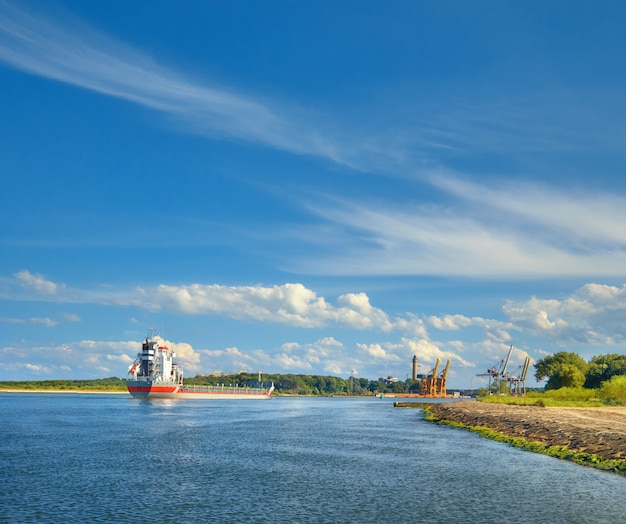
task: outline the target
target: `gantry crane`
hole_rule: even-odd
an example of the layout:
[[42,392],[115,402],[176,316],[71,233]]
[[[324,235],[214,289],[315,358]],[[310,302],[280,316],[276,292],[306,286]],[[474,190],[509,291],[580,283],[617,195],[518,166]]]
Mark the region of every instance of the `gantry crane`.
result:
[[524,364],[520,366],[515,374],[510,377],[509,381],[511,385],[511,394],[516,395],[526,395],[526,378],[530,363],[531,360],[529,356],[526,356]]
[[439,379],[438,389],[439,391],[439,395],[443,397],[446,397],[447,393],[446,386],[447,377],[450,365],[450,360],[447,360],[447,362],[443,372],[442,373],[440,378]]
[[440,362],[440,358],[437,358],[435,366],[427,376],[423,379],[422,392],[426,395],[432,397],[436,396],[436,379]]
[[447,393],[446,388],[446,382],[451,360],[448,360],[444,370],[438,375],[441,358],[438,358],[434,367],[426,377],[422,378],[420,385],[420,394],[429,397],[445,397]]
[[488,389],[490,393],[494,390],[499,393],[501,392],[501,385],[503,381],[507,381],[507,370],[510,359],[512,353],[513,345],[511,345],[506,358],[500,361],[498,365],[488,369],[486,374],[480,374],[476,376],[488,376],[489,380]]

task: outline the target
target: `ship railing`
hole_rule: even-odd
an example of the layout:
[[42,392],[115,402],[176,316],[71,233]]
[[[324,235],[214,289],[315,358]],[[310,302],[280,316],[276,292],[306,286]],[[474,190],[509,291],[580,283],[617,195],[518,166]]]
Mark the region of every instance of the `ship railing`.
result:
[[254,388],[245,386],[241,387],[237,386],[211,385],[184,385],[182,388],[183,391],[194,393],[213,392],[218,392],[231,394],[236,393],[257,394],[261,395],[266,393],[266,388]]

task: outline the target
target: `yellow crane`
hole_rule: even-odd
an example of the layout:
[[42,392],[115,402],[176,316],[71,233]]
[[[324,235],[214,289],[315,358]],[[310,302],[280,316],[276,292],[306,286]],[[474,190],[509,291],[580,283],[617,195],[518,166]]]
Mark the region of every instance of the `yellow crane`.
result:
[[447,377],[450,365],[450,360],[448,360],[444,369],[440,374],[439,369],[442,360],[438,358],[434,367],[428,375],[421,380],[420,387],[420,394],[429,397],[444,397],[447,395],[446,384]]
[[436,396],[437,389],[436,385],[436,381],[438,370],[440,363],[440,358],[438,358],[432,373],[430,382],[429,387],[429,396]]
[[438,394],[443,397],[447,396],[446,383],[447,377],[450,365],[450,360],[447,360],[447,363],[439,381],[439,383]]

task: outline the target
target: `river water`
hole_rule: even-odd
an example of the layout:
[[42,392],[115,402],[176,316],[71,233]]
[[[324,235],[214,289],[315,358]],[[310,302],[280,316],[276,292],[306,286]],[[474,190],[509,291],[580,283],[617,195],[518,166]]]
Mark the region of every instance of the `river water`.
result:
[[277,397],[266,401],[138,400],[122,395],[0,394],[0,523],[128,522],[133,523],[231,522],[306,523],[626,523],[626,478],[519,450],[481,438],[469,432],[424,421],[422,410],[394,408],[390,399],[294,398]]

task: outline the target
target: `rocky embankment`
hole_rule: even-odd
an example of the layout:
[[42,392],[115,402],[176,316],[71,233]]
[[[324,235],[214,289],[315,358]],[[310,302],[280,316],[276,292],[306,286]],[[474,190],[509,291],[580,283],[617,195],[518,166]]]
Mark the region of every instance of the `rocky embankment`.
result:
[[500,432],[506,435],[551,446],[564,446],[575,452],[582,452],[596,455],[605,459],[626,460],[626,407],[609,407],[587,408],[520,406],[467,401],[431,404],[430,411],[436,418],[459,423],[470,426],[483,426]]

